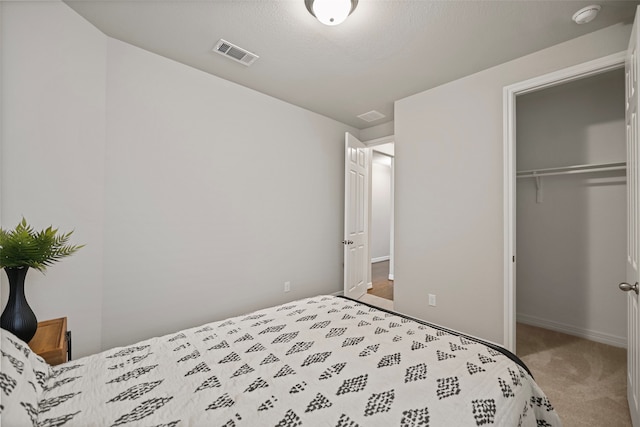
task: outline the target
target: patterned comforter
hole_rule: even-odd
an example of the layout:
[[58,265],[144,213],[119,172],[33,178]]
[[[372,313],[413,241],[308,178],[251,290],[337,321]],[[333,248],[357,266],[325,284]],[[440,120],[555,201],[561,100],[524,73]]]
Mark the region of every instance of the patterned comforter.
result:
[[21,404],[35,425],[80,426],[328,426],[335,427],[378,426],[561,426],[558,417],[549,401],[517,358],[504,350],[439,327],[380,310],[346,298],[319,296],[267,309],[104,352],[51,368],[37,380],[41,382],[37,406]]

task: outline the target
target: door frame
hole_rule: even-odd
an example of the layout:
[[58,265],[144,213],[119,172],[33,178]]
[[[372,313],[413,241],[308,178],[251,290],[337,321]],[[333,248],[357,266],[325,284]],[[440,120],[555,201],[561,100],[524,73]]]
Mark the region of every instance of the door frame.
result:
[[[394,216],[395,208],[395,150],[394,151],[394,155],[391,159],[391,183],[390,196],[391,200],[390,231],[390,248],[389,271],[389,280],[394,280],[395,263],[394,250],[395,242],[394,238],[395,228]],[[395,148],[395,134],[362,142],[370,149],[376,146],[389,143],[393,143]],[[368,212],[369,218],[369,224],[372,214],[372,166],[370,162],[369,178],[369,208]],[[368,261],[368,287],[371,288],[372,284],[371,269],[372,269],[370,244],[369,246]],[[369,227],[369,242],[371,242],[371,227]],[[370,156],[370,161],[371,163],[373,156]]]
[[503,92],[503,195],[504,259],[504,317],[503,346],[515,353],[516,335],[516,239],[516,100],[517,96],[581,79],[624,67],[626,51],[617,53],[540,76],[504,87]]

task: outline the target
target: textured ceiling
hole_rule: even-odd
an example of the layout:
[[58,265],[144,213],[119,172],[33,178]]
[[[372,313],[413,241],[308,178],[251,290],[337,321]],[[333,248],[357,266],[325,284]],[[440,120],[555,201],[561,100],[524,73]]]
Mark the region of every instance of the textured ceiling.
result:
[[[572,13],[594,1],[564,0],[459,1],[455,0],[360,0],[357,9],[343,24],[333,27],[324,26],[309,14],[303,0],[255,1],[243,0],[213,1],[95,0],[77,1],[67,0],[67,4],[109,36],[359,128],[364,128],[392,120],[394,101],[455,79],[611,25],[632,22],[638,1],[599,1],[603,10],[594,22],[580,26],[571,21]],[[260,59],[248,68],[211,51],[220,37],[259,55]],[[355,116],[371,110],[380,111],[388,117],[371,123],[365,122]]]

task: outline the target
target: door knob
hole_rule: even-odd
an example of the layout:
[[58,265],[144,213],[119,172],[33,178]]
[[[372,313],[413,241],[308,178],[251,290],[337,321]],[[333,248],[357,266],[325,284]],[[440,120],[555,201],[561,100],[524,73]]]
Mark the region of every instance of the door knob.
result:
[[619,288],[623,291],[627,292],[632,290],[637,294],[639,294],[639,289],[638,282],[637,282],[633,285],[628,284],[630,283],[623,282],[619,284]]

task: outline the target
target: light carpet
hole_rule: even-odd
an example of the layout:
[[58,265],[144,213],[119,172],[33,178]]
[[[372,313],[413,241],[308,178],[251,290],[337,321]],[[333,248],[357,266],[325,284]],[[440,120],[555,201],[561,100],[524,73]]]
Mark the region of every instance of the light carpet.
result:
[[366,293],[361,297],[360,296],[359,301],[370,304],[374,306],[389,310],[394,310],[394,302],[388,299],[379,297],[371,294]]
[[536,381],[547,395],[558,413],[565,427],[606,426],[624,427],[632,426],[626,396],[626,349],[610,346],[557,332],[522,324],[517,324],[517,354],[531,370]]

